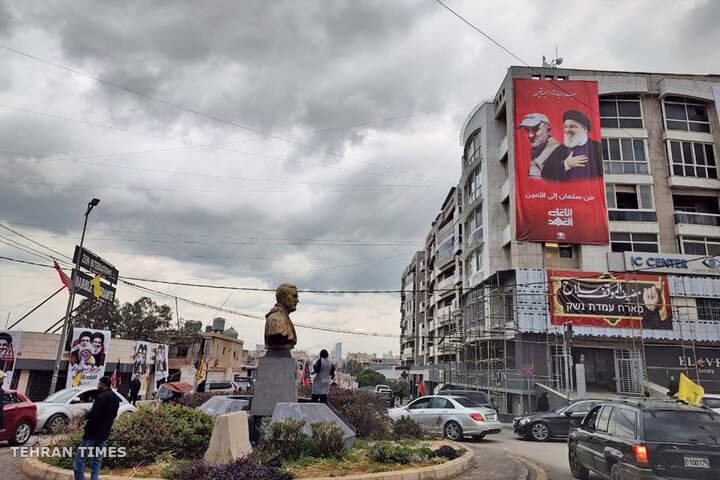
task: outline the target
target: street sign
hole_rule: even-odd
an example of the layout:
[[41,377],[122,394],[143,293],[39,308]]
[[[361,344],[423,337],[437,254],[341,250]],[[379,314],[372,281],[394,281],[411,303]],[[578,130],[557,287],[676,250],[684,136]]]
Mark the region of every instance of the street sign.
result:
[[101,276],[97,275],[93,277],[77,270],[73,273],[75,274],[75,283],[74,292],[87,298],[95,299],[107,303],[113,303],[116,291],[115,287],[105,284],[100,281]]
[[80,255],[80,247],[76,246],[73,261],[74,259],[75,264],[92,272],[93,273],[101,275],[104,279],[112,284],[117,284],[119,272],[114,266],[88,250],[84,248],[82,250],[82,255]]
[[529,378],[534,376],[534,368],[532,364],[524,364],[521,369],[522,374],[526,377]]

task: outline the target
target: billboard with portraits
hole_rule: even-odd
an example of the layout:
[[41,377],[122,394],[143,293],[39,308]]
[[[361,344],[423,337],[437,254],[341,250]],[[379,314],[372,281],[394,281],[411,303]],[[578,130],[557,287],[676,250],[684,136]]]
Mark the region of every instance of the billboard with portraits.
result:
[[111,337],[111,331],[79,327],[73,327],[70,347],[69,364],[66,388],[89,385],[96,386],[98,381],[105,373],[106,360],[108,356]]
[[155,375],[156,389],[159,388],[160,384],[167,382],[169,377],[168,356],[168,345],[162,344],[157,344],[155,355]]
[[151,353],[151,344],[143,341],[137,341],[135,350],[132,374],[132,379],[134,379],[137,375],[141,384],[139,395],[144,395],[148,389],[148,360]]
[[16,358],[17,358],[21,335],[21,331],[0,330],[0,368],[6,375],[2,382],[2,388],[6,390],[10,388],[12,381]]
[[565,81],[522,79],[515,78],[514,87],[516,239],[522,241],[608,245],[609,235],[603,176],[603,153],[601,141],[597,81]]

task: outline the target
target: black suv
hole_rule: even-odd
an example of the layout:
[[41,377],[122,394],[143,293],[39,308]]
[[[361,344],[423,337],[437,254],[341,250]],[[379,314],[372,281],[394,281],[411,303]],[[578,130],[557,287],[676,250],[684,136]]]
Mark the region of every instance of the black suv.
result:
[[720,479],[720,415],[705,407],[687,405],[676,401],[649,400],[643,401],[619,400],[604,403],[592,409],[582,421],[575,420],[568,437],[568,455],[571,472],[575,478],[585,480],[591,470],[613,480],[656,479],[691,479],[714,480]]

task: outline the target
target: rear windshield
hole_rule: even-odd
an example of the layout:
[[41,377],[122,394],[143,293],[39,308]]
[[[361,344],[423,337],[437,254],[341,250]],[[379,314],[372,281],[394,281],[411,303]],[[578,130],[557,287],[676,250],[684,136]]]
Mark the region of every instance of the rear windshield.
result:
[[470,408],[482,406],[477,403],[467,398],[463,397],[455,397],[454,400],[462,406],[465,407]]
[[664,442],[720,444],[720,415],[714,412],[662,411],[646,412],[644,418],[645,440],[649,441]]

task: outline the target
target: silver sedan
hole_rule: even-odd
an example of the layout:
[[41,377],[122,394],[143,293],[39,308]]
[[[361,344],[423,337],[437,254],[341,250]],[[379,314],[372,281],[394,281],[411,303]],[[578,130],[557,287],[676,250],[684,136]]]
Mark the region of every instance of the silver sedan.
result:
[[[41,402],[37,402],[37,425],[36,430],[51,429],[56,428],[69,420],[70,418],[84,414],[87,410],[91,409],[94,399],[100,392],[96,387],[88,386],[80,386],[58,391]],[[135,407],[131,404],[120,394],[117,391],[113,390],[120,400],[120,404],[117,416],[127,412],[135,412]]]
[[441,434],[451,440],[461,440],[467,436],[482,438],[488,434],[500,433],[502,426],[498,420],[497,413],[494,409],[482,406],[463,397],[453,396],[436,395],[423,397],[415,400],[406,406],[389,410],[389,415],[392,420],[396,421],[404,417],[408,417],[420,424],[428,433]]

